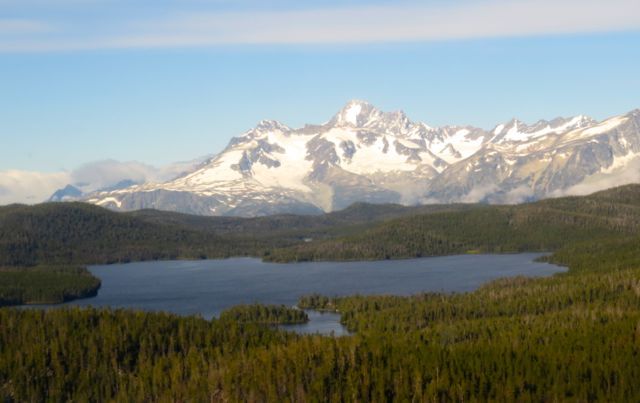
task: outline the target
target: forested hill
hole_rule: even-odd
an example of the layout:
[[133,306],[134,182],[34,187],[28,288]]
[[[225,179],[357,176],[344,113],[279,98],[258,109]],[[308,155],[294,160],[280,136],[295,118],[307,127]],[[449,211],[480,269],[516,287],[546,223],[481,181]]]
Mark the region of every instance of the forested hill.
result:
[[120,261],[175,258],[180,257],[196,257],[204,253],[210,253],[214,256],[222,256],[238,253],[229,242],[213,234],[193,230],[175,225],[161,225],[148,222],[130,215],[115,213],[96,206],[79,203],[50,203],[30,207],[17,205],[0,208],[0,265],[22,266],[40,264],[91,263],[106,263]]
[[38,264],[81,264],[123,262],[142,260],[186,258],[220,258],[234,256],[263,256],[273,249],[301,243],[306,238],[327,238],[348,234],[369,226],[373,222],[420,213],[458,210],[470,208],[464,205],[407,207],[396,205],[378,205],[358,204],[342,211],[319,216],[284,215],[254,218],[206,217],[151,210],[144,210],[127,213],[117,213],[94,205],[77,203],[47,203],[33,206],[15,205],[0,207],[0,266],[28,266]]
[[561,247],[578,242],[635,236],[640,228],[640,185],[628,185],[587,196],[550,199],[528,204],[500,206],[490,205],[477,205],[461,211],[443,211],[400,218],[372,225],[367,229],[358,233],[298,245],[273,251],[266,259],[274,261],[349,260],[401,258],[429,256],[457,253],[497,253],[531,251],[554,251]]
[[339,212],[316,216],[283,215],[255,218],[204,217],[149,210],[126,213],[118,213],[84,203],[50,203],[33,206],[15,205],[0,207],[0,266],[26,266],[38,264],[80,264],[122,262],[138,260],[188,258],[217,258],[233,256],[254,256],[276,261],[288,261],[342,259],[381,259],[439,255],[457,253],[537,251],[555,250],[567,243],[634,235],[640,226],[640,185],[630,185],[582,197],[569,197],[511,206],[477,205],[440,205],[407,207],[395,205],[372,205],[359,203]]
[[211,232],[221,235],[250,235],[258,236],[265,235],[287,237],[296,237],[313,235],[328,236],[343,233],[347,227],[352,228],[359,228],[363,226],[368,226],[373,222],[379,222],[396,218],[445,211],[459,211],[474,208],[474,204],[461,204],[406,206],[395,204],[378,204],[356,203],[343,210],[319,215],[304,215],[284,214],[249,218],[218,216],[218,217],[192,215],[172,212],[146,209],[123,213],[149,222],[166,225],[177,225],[186,227],[190,229]]

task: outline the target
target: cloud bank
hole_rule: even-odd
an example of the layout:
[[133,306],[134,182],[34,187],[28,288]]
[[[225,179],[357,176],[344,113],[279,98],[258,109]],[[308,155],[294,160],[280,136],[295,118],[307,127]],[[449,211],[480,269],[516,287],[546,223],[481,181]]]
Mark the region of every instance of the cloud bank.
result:
[[191,161],[179,162],[158,168],[136,161],[123,162],[112,160],[97,161],[85,164],[70,172],[59,172],[49,173],[19,170],[10,170],[0,171],[0,205],[16,203],[34,204],[46,201],[55,191],[64,187],[69,184],[76,186],[86,193],[114,185],[124,180],[131,180],[139,183],[168,181],[185,172],[191,170],[211,156],[205,156]]
[[[54,35],[39,35],[33,31],[19,37],[2,35],[2,24],[0,20],[0,52],[66,51],[102,49],[197,47],[232,45],[267,45],[346,44],[386,43],[545,35],[588,33],[640,30],[640,2],[636,0],[479,0],[471,1],[415,3],[395,2],[390,5],[358,6],[270,11],[216,11],[206,7],[200,12],[174,11],[165,16],[152,19],[134,16],[123,21],[99,21],[88,31],[92,24],[57,23],[61,30]],[[49,25],[49,21],[22,21],[19,25],[36,27]]]
[[636,158],[622,168],[609,173],[597,173],[586,178],[581,183],[565,189],[554,192],[550,197],[577,196],[587,195],[599,191],[615,187],[633,183],[640,183],[640,158]]
[[68,177],[66,173],[48,173],[34,172],[15,170],[9,170],[5,171],[0,171],[0,205],[4,205],[14,203],[32,204],[42,202],[52,194],[56,190],[65,186],[68,182]]

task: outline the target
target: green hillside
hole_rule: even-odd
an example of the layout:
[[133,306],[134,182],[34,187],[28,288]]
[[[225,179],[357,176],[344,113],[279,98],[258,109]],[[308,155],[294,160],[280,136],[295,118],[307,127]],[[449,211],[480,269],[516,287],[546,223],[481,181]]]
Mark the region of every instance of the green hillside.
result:
[[0,207],[0,265],[27,266],[38,264],[91,264],[163,259],[190,258],[217,258],[233,256],[262,256],[271,249],[301,243],[304,238],[312,237],[322,239],[349,233],[387,219],[427,211],[449,210],[466,207],[440,206],[405,207],[394,205],[377,205],[358,204],[339,212],[318,216],[303,216],[287,215],[252,218],[220,217],[206,217],[151,210],[144,210],[127,213],[118,213],[85,203],[46,203],[33,206],[15,205]]
[[88,264],[122,262],[141,260],[212,257],[223,257],[256,253],[256,244],[249,239],[244,242],[233,242],[211,232],[197,230],[184,225],[163,225],[142,219],[133,215],[116,213],[96,206],[82,203],[50,203],[33,206],[11,206],[0,208],[0,265],[25,266],[39,264]]
[[410,216],[373,224],[365,230],[352,235],[335,237],[272,251],[267,259],[273,261],[349,260],[403,258],[465,253],[496,253],[534,251],[553,251],[570,243],[616,237],[624,237],[638,233],[640,226],[640,205],[635,197],[639,192],[639,185],[631,185],[583,197],[571,197],[546,200],[528,204],[504,206],[475,205],[461,211],[445,211]]

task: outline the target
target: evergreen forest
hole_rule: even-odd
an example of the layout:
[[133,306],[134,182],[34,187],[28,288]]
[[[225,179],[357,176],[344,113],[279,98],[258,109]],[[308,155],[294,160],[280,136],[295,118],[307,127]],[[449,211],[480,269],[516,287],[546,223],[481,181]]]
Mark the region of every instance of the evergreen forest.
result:
[[[12,206],[0,209],[0,280],[23,273],[11,282],[39,283],[25,278],[41,275],[65,275],[70,270],[90,281],[91,277],[76,265],[130,260],[245,255],[280,261],[344,259],[389,259],[462,253],[549,251],[548,261],[567,266],[568,272],[545,278],[513,278],[496,280],[470,293],[332,297],[314,294],[300,298],[299,307],[338,312],[352,335],[341,337],[293,334],[271,324],[301,320],[289,307],[247,305],[233,308],[215,320],[118,309],[66,308],[45,310],[0,308],[0,397],[7,402],[38,401],[235,401],[241,402],[330,401],[604,401],[627,402],[640,400],[640,186],[630,185],[587,196],[553,199],[515,206],[460,205],[406,208],[397,206],[352,206],[352,210],[324,216],[284,216],[255,219],[219,218],[202,220],[175,214],[162,223],[160,211],[117,214],[91,206],[75,205]],[[42,293],[20,294],[21,302],[37,302],[50,294],[44,285]],[[96,282],[69,282],[67,287],[80,293]],[[10,296],[4,281],[0,290]]]

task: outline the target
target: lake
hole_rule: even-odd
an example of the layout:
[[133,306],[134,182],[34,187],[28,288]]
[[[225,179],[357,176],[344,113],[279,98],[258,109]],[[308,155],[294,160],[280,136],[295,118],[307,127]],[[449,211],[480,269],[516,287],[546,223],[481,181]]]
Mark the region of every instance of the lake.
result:
[[[409,295],[427,291],[458,292],[472,291],[483,284],[500,277],[527,276],[532,277],[547,276],[567,270],[561,267],[533,261],[542,254],[536,253],[496,255],[464,255],[401,260],[354,262],[317,262],[290,264],[264,263],[258,259],[236,258],[221,260],[175,261],[160,261],[90,266],[89,270],[103,281],[97,297],[72,301],[64,305],[132,308],[153,311],[167,311],[182,315],[198,314],[208,319],[219,315],[222,310],[242,303],[254,303],[296,305],[299,296],[316,292],[328,296],[340,296],[358,294],[382,294]],[[291,326],[290,329],[300,333],[347,334],[339,322],[339,315],[308,312],[311,320],[308,324]]]

